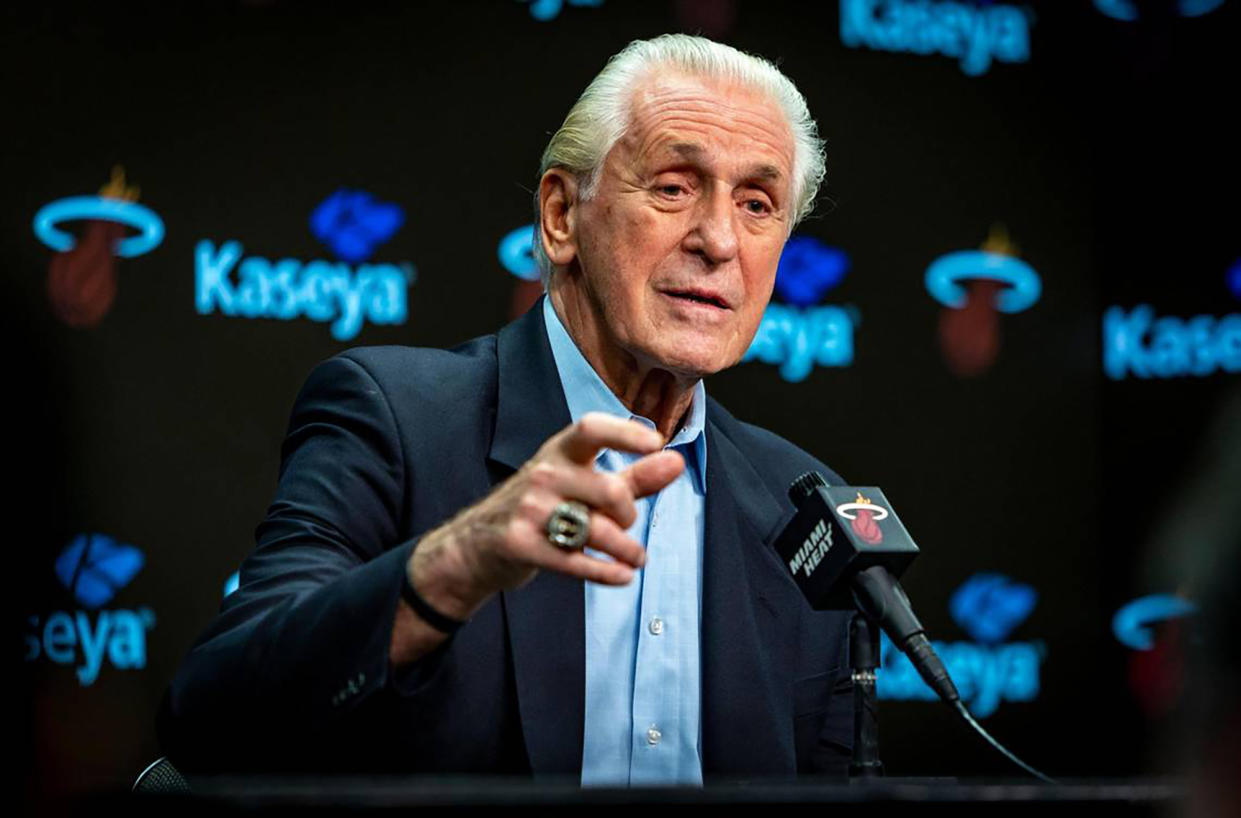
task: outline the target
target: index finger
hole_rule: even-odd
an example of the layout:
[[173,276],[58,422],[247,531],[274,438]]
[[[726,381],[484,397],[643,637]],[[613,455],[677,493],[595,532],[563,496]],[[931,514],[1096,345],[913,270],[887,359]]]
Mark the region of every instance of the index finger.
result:
[[634,421],[598,412],[591,412],[584,415],[566,430],[559,444],[562,452],[570,461],[583,465],[590,465],[599,451],[604,448],[636,453],[645,454],[659,450],[663,445],[663,438],[659,433]]
[[677,451],[667,450],[647,455],[619,473],[620,477],[626,481],[635,498],[642,498],[660,491],[678,477],[685,468],[685,460]]

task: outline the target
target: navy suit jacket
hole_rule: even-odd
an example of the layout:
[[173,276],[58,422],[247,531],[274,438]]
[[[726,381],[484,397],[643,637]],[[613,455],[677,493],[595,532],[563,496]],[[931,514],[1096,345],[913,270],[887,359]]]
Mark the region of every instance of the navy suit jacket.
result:
[[[584,712],[584,595],[582,581],[544,572],[526,586],[494,596],[452,639],[398,674],[387,663],[391,631],[407,560],[421,535],[480,498],[532,456],[544,441],[571,421],[538,306],[499,332],[448,350],[391,346],[351,349],[316,366],[296,399],[286,440],[276,495],[256,533],[257,546],[241,567],[240,585],[183,661],[161,704],[157,727],[166,755],[189,771],[532,773],[537,777],[581,775]],[[846,771],[854,722],[847,664],[847,614],[811,610],[770,544],[793,513],[785,489],[796,476],[813,468],[842,483],[824,464],[774,434],[737,420],[708,398],[706,505],[701,628],[702,760],[705,779]]]

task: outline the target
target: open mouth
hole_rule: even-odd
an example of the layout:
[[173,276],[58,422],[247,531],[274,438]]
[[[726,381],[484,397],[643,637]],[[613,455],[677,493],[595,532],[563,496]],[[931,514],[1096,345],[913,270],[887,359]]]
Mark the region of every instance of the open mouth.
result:
[[721,309],[727,309],[728,305],[723,299],[713,294],[696,291],[681,290],[683,291],[666,291],[665,294],[671,297],[681,300],[705,305],[715,307]]

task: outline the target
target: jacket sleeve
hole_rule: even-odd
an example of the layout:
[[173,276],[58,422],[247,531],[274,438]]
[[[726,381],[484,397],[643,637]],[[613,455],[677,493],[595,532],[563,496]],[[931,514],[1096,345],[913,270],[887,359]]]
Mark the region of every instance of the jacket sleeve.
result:
[[362,364],[345,354],[324,361],[313,371],[296,399],[284,444],[276,494],[256,532],[256,547],[241,567],[239,588],[225,599],[219,613],[183,661],[164,698],[157,723],[161,743],[169,758],[190,768],[277,769],[319,749],[369,699],[404,695],[417,686],[419,672],[430,672],[443,650],[436,650],[395,681],[388,663],[388,648],[405,567],[415,543],[401,540],[408,474],[395,417],[379,384]]

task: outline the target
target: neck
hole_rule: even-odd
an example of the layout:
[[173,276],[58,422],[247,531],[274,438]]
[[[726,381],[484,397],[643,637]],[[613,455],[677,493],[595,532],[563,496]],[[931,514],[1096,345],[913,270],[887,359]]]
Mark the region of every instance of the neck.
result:
[[674,436],[690,409],[698,379],[685,377],[641,360],[636,356],[620,348],[604,335],[603,325],[589,305],[577,299],[567,298],[558,287],[548,292],[551,303],[567,332],[592,368],[630,412],[653,421],[666,442]]

